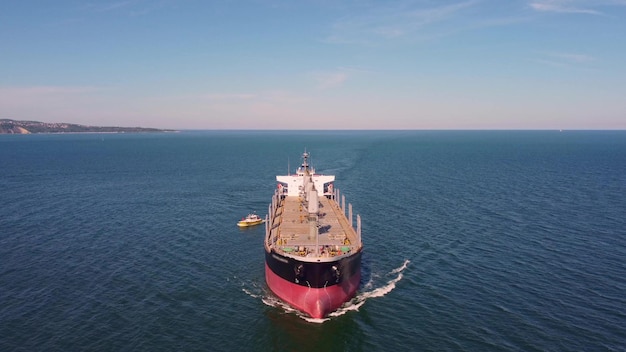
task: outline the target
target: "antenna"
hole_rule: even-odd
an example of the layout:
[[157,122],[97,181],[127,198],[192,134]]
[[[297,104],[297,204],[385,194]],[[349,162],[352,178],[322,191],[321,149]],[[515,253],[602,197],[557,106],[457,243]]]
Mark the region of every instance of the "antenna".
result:
[[290,166],[289,163],[290,165],[289,159],[289,155],[288,157],[288,177],[290,174]]

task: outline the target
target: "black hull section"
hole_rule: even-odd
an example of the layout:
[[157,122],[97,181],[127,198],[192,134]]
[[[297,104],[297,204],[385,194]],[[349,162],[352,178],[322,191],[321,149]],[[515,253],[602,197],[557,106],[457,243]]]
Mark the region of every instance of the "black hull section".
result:
[[360,275],[362,250],[349,256],[338,258],[337,260],[326,262],[308,262],[299,260],[289,257],[283,256],[273,251],[269,252],[265,251],[266,264],[272,272],[286,281],[299,285],[311,288],[322,288],[340,284],[344,282],[348,282],[353,275]]

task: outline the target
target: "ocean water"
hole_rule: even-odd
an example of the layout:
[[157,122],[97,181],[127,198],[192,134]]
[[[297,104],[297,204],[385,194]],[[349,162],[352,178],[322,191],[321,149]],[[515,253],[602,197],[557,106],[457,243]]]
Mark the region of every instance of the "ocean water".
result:
[[[626,131],[297,131],[206,131],[165,134],[97,134],[0,136],[0,351],[626,351]],[[240,230],[235,221],[253,210],[264,216],[275,186],[275,176],[296,168],[305,147],[319,173],[336,174],[336,185],[363,219],[363,277],[358,296],[330,318],[315,322],[284,306],[269,293],[264,283],[263,226]]]

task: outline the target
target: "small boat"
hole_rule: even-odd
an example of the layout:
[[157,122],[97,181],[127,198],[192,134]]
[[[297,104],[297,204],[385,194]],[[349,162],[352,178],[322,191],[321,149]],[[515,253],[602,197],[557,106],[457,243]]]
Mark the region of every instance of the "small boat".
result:
[[263,221],[263,220],[259,215],[253,213],[249,214],[240,220],[237,224],[237,226],[242,227],[246,227],[258,225],[264,222]]

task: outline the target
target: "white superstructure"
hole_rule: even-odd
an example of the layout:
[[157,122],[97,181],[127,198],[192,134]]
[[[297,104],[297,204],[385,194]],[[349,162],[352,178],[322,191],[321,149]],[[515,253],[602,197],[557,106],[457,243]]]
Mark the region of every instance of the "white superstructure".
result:
[[[329,195],[333,195],[333,188],[332,183],[335,179],[335,175],[321,175],[315,174],[315,169],[308,165],[308,158],[309,154],[306,151],[303,155],[303,164],[297,169],[297,173],[293,175],[286,175],[276,176],[276,179],[279,183],[278,187],[280,195],[293,196],[302,196],[307,198],[308,194],[311,189],[315,189],[318,196]],[[312,181],[314,185],[308,185]]]

